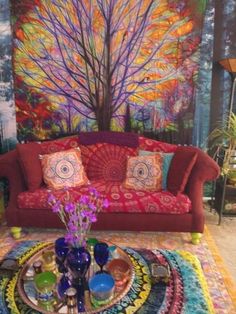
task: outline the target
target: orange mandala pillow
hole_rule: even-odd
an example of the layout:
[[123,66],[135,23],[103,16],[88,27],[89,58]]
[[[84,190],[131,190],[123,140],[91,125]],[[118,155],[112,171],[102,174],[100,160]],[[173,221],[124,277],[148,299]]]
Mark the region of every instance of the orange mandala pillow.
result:
[[126,179],[124,183],[124,186],[131,189],[140,190],[156,191],[161,190],[162,186],[162,155],[157,153],[155,155],[149,156],[145,156],[129,157],[128,159],[127,166]]
[[82,164],[81,157],[80,148],[75,148],[64,151],[57,152],[50,154],[41,155],[40,157],[42,166],[44,182],[51,188],[56,189],[60,189],[64,187],[74,187],[84,185],[89,182],[86,175]]

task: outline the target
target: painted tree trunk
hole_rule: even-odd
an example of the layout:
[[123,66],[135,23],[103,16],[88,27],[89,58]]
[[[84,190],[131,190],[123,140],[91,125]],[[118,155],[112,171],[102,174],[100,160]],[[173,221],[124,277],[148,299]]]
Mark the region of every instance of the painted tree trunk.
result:
[[96,114],[96,118],[99,132],[100,131],[110,131],[111,125],[111,118],[112,118],[110,113],[110,109],[109,107],[104,105],[105,106],[103,106],[97,110]]

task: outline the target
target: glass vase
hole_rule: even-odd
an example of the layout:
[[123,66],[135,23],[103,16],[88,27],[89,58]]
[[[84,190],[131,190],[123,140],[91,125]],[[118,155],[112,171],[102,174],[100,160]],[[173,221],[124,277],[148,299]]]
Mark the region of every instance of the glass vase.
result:
[[84,299],[85,283],[86,285],[85,278],[86,274],[90,266],[91,261],[91,257],[89,252],[85,247],[81,247],[75,248],[76,247],[72,248],[71,248],[67,255],[66,261],[72,276],[72,286],[76,289],[77,293],[77,304],[78,312],[83,312],[85,311],[84,304]]

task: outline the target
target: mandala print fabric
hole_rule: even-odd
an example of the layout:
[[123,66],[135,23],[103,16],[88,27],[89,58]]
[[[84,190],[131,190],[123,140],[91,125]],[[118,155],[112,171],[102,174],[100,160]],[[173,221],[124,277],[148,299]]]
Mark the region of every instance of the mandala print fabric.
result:
[[127,171],[126,178],[124,186],[127,188],[138,190],[143,190],[156,191],[161,190],[162,186],[162,158],[161,154],[157,154],[152,156],[147,156],[129,157],[127,165]]
[[43,171],[44,182],[51,188],[55,189],[59,189],[65,187],[74,187],[83,185],[89,183],[84,170],[81,159],[81,154],[79,148],[74,149],[70,149],[66,151],[49,154],[41,156],[41,160]]

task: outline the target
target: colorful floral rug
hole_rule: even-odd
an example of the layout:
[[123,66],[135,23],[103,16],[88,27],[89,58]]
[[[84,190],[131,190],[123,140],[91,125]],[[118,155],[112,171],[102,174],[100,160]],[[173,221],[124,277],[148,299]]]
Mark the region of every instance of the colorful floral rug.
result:
[[[128,246],[134,248],[145,248],[160,252],[163,250],[168,250],[169,254],[176,260],[176,251],[187,252],[192,253],[188,256],[196,256],[199,261],[205,277],[204,282],[207,282],[208,288],[206,286],[206,297],[209,289],[210,300],[209,303],[205,303],[205,311],[202,310],[195,313],[208,313],[227,314],[236,313],[236,290],[226,270],[218,253],[213,240],[208,230],[206,229],[200,245],[192,245],[190,241],[190,235],[186,233],[165,233],[143,232],[136,233],[132,232],[92,232],[92,236],[112,242],[120,246]],[[27,229],[27,233],[18,241],[13,240],[9,234],[9,229],[4,227],[1,228],[0,243],[0,259],[11,250],[18,242],[28,240],[53,241],[58,237],[64,234],[62,230],[51,230]],[[195,301],[197,299],[191,297],[191,292],[194,292],[193,287],[188,286],[189,296],[190,303]],[[183,313],[187,314],[192,313],[186,308]],[[184,271],[188,271],[187,267]],[[187,281],[184,285],[188,285]],[[206,305],[209,308],[206,310]]]
[[[175,313],[184,313],[188,314],[195,313],[206,313],[213,314],[214,310],[213,306],[199,260],[189,252],[183,251],[136,249],[124,247],[126,253],[130,258],[134,271],[129,289],[126,294],[107,309],[102,309],[98,307],[96,311],[103,314],[129,314],[136,313],[140,314],[144,313],[153,314],[160,313],[164,314]],[[17,288],[16,282],[20,280],[20,269],[15,270],[10,274],[3,273],[2,269],[0,269],[0,306],[2,314],[12,313],[17,314],[35,314],[37,309],[32,308],[32,303],[26,304],[22,299]],[[48,243],[35,241],[22,241],[11,250],[5,258],[16,260],[19,266],[23,265],[27,260],[41,249],[46,247]],[[157,263],[170,268],[170,275],[167,283],[159,281],[154,283],[151,279],[151,275],[150,271],[152,263]],[[27,288],[25,288],[30,294],[30,298],[36,299],[36,292],[32,281],[27,281]]]

